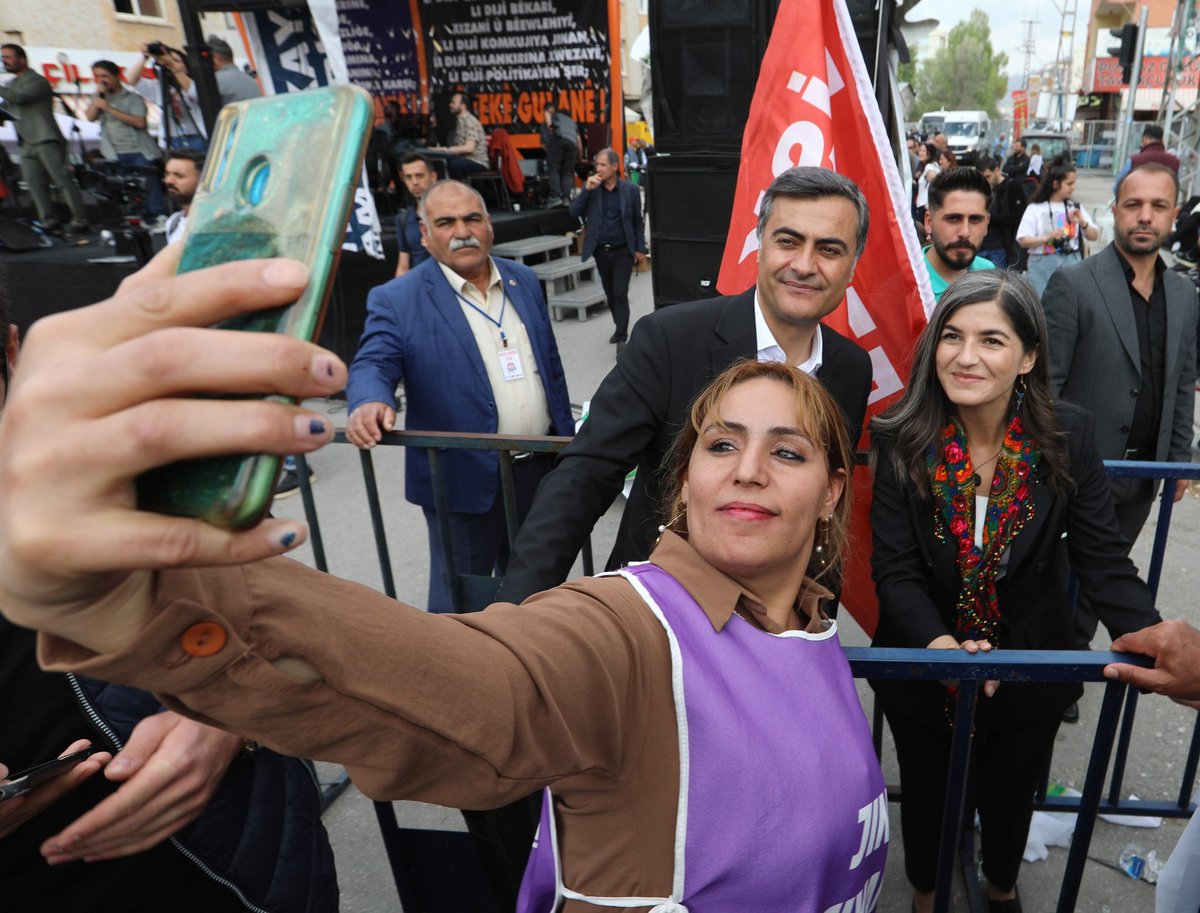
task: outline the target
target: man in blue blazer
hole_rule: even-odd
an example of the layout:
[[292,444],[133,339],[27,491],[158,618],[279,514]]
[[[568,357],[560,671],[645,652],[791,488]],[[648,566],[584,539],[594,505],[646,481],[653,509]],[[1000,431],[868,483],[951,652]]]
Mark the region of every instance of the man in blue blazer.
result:
[[634,263],[641,264],[646,257],[646,250],[640,192],[635,185],[619,178],[620,157],[613,149],[607,148],[597,153],[594,163],[596,171],[587,180],[583,189],[570,206],[570,214],[584,219],[586,232],[582,254],[584,261],[594,256],[615,327],[610,343],[624,343],[627,339],[629,319],[628,290]]
[[[395,389],[402,380],[406,389],[407,429],[516,435],[572,434],[573,424],[564,375],[540,283],[526,266],[490,256],[494,231],[479,193],[455,180],[435,183],[420,200],[421,232],[431,258],[407,273],[371,291],[364,334],[349,373],[347,438],[364,450],[373,447],[396,424]],[[442,454],[455,572],[474,574],[503,573],[509,556],[497,453],[451,449]],[[429,459],[424,448],[409,448],[406,457],[406,499],[424,508],[430,539],[429,610],[453,611],[455,607],[440,548]],[[518,453],[513,463],[519,514],[523,516],[551,460]]]

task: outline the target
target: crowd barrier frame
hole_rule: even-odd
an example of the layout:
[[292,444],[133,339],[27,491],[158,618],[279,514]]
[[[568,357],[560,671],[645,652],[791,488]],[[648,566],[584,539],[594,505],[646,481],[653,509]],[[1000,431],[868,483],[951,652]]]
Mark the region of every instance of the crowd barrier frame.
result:
[[[974,713],[981,684],[987,680],[1030,682],[1106,682],[1105,690],[1081,797],[1047,796],[1048,768],[1035,798],[1035,809],[1078,815],[1056,910],[1060,913],[1074,912],[1096,818],[1101,813],[1189,818],[1195,810],[1192,795],[1200,759],[1200,721],[1195,725],[1175,800],[1121,800],[1121,792],[1137,706],[1138,690],[1103,679],[1103,666],[1118,660],[1144,666],[1153,665],[1145,657],[1090,651],[1000,651],[984,654],[916,649],[843,648],[856,678],[960,681],[934,901],[934,913],[949,913],[956,857],[972,913],[986,909],[986,899],[977,878],[973,855],[973,828],[966,827],[965,802]],[[400,828],[390,802],[375,802],[375,810],[399,897],[406,913],[436,913],[458,909],[469,895],[472,909],[487,913],[486,888],[467,834]],[[447,449],[495,450],[500,452],[501,479],[509,538],[515,539],[518,526],[512,472],[513,452],[553,454],[564,448],[571,438],[402,431],[385,434],[379,445],[421,447],[429,452],[440,543],[452,598],[458,611],[477,611],[493,601],[500,578],[457,575],[451,550],[440,451]],[[384,593],[397,597],[371,451],[358,450]],[[1105,461],[1109,476],[1173,481],[1200,479],[1200,463]],[[1160,493],[1155,534],[1146,579],[1157,601],[1173,508],[1173,485],[1164,484]],[[300,489],[317,569],[329,572],[305,458],[297,456]],[[876,704],[873,729],[877,754],[882,754],[882,715]],[[581,554],[585,575],[594,573],[590,537]],[[346,786],[345,774],[326,791],[326,805]],[[333,443],[349,444],[343,430],[336,431]],[[899,789],[888,785],[889,802],[898,801]]]

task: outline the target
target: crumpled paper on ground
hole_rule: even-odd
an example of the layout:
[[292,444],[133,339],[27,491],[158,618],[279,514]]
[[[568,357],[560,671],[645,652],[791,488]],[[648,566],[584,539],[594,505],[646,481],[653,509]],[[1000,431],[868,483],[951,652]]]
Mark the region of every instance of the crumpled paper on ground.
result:
[[[1023,857],[1028,863],[1047,859],[1049,846],[1069,847],[1077,816],[1072,813],[1051,813],[1034,811]],[[1162,817],[1109,814],[1100,814],[1100,818],[1110,823],[1123,826],[1142,828],[1152,828],[1161,827]],[[1058,795],[1078,798],[1082,793],[1070,788],[1063,788]],[[1136,795],[1130,794],[1130,800],[1137,800]]]

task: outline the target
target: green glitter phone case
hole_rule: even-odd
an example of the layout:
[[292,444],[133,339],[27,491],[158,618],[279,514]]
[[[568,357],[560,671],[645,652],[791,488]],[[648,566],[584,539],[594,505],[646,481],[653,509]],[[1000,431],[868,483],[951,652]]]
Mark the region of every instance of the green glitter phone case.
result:
[[[310,284],[294,304],[220,322],[217,328],[280,333],[308,340],[316,339],[332,285],[373,119],[372,101],[364,90],[350,86],[336,86],[234,103],[223,108],[215,125],[206,164],[189,213],[178,272],[182,273],[240,259],[286,256],[308,264],[311,274]],[[283,458],[251,454],[183,461],[148,472],[137,480],[140,509],[199,518],[223,527],[244,528],[256,524],[268,510]],[[294,402],[280,396],[269,400]]]

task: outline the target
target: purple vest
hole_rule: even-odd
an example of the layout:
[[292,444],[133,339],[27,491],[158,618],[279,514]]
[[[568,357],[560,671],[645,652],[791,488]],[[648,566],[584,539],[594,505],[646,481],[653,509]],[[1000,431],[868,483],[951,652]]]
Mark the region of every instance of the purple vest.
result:
[[614,908],[653,907],[656,913],[714,913],[751,908],[760,913],[869,913],[876,908],[881,891],[889,829],[885,785],[848,665],[833,627],[817,636],[800,632],[771,636],[735,615],[719,633],[682,585],[660,568],[645,562],[622,571],[663,625],[670,644],[681,767],[673,889],[670,897],[587,897],[562,884],[550,793],[543,804],[541,828],[522,884],[518,913],[552,913],[566,897]]

